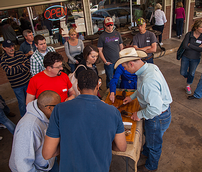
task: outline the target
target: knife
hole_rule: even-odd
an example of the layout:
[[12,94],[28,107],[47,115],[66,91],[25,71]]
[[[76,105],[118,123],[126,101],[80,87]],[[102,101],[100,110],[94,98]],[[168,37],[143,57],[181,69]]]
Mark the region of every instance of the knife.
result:
[[117,107],[117,109],[118,109],[126,104],[123,104]]

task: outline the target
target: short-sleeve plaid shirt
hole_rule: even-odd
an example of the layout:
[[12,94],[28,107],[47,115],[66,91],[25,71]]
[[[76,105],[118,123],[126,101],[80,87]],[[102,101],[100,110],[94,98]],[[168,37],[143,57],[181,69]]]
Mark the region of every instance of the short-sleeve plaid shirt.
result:
[[[37,50],[39,49],[36,49],[36,50],[33,54],[30,59],[30,71],[32,75],[33,76],[42,71],[45,69],[43,63],[44,56]],[[47,46],[47,51],[50,52],[55,52],[55,49],[53,47],[49,46],[48,48]]]

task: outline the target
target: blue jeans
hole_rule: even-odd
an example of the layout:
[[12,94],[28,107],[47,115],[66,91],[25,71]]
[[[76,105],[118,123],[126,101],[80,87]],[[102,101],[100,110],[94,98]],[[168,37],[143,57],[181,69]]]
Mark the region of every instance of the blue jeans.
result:
[[4,103],[1,104],[5,107],[2,109],[0,109],[0,123],[1,123],[6,126],[9,131],[13,134],[14,134],[14,131],[16,126],[12,121],[8,119],[6,115],[8,115],[10,111],[9,107],[7,106],[4,100],[0,94],[0,98]]
[[196,89],[194,93],[194,97],[198,98],[199,100],[202,96],[202,75],[201,73],[201,77],[198,84]]
[[182,18],[178,18],[180,19],[176,19],[176,32],[177,36],[178,36],[182,35],[183,25],[184,19]]
[[71,69],[71,73],[73,73],[75,70],[76,69],[75,64],[72,64],[68,63]]
[[106,85],[108,89],[110,86],[110,81],[113,77],[114,71],[114,65],[116,64],[112,63],[114,64],[106,65],[104,63],[104,67],[106,75]]
[[14,92],[18,101],[18,104],[20,112],[21,117],[23,117],[26,112],[26,91],[28,86],[28,82],[26,85],[20,87],[14,88],[13,89]]
[[155,25],[152,27],[154,31],[155,30],[162,32],[161,33],[159,36],[159,43],[163,42],[162,41],[162,34],[164,29],[164,25],[158,26],[159,25]]
[[160,158],[163,140],[162,138],[164,133],[167,129],[169,126],[171,122],[171,114],[170,107],[169,107],[166,112],[162,113],[162,114],[155,117],[153,119],[145,120],[145,128],[144,126],[145,132],[145,143],[143,147],[143,152],[141,153],[148,157],[146,161],[145,167],[150,170],[156,170],[158,167],[158,162]]
[[6,126],[9,131],[13,134],[14,134],[15,129],[16,125],[10,120],[8,119],[3,110],[4,109],[0,109],[0,123],[1,123]]
[[180,74],[186,78],[187,78],[187,84],[192,84],[194,78],[195,72],[197,67],[200,62],[200,59],[190,59],[184,56],[182,56],[181,63]]

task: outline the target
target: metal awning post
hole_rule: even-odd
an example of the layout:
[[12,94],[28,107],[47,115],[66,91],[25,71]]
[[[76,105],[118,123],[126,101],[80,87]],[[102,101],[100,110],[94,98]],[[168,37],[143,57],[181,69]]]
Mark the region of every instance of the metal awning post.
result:
[[35,32],[33,22],[32,18],[33,20],[33,15],[31,7],[27,7],[27,9],[30,21],[32,29],[32,31],[34,34],[35,37]]
[[131,21],[131,25],[133,28],[134,25],[133,20],[132,7],[132,0],[130,0],[130,11]]

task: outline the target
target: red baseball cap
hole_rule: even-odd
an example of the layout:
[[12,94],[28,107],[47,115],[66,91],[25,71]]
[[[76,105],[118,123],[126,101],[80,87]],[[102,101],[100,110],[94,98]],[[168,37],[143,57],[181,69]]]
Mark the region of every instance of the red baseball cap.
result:
[[112,18],[110,17],[106,17],[104,20],[104,24],[107,26],[110,24],[114,24]]

